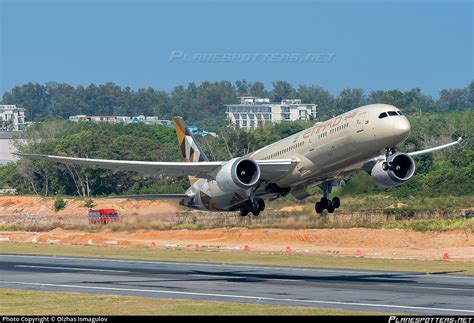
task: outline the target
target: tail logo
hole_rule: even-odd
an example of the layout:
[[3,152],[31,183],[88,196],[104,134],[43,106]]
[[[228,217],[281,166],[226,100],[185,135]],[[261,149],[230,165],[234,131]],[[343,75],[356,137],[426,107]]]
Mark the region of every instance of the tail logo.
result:
[[185,139],[183,144],[181,148],[183,149],[184,147],[183,156],[186,162],[200,162],[205,160],[201,160],[201,154],[199,148],[191,136],[185,135]]
[[182,118],[180,117],[174,117],[173,121],[175,125],[176,133],[181,150],[184,162],[201,162],[208,161],[207,157],[202,151],[198,145],[192,133],[186,126]]

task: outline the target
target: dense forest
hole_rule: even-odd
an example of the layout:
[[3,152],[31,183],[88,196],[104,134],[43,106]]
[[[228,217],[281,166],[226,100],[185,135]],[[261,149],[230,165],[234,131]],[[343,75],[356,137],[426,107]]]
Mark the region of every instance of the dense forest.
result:
[[[416,157],[417,172],[413,179],[403,186],[387,190],[375,187],[369,175],[365,173],[358,173],[342,186],[343,194],[360,194],[384,192],[400,197],[413,196],[421,198],[426,196],[465,195],[474,194],[474,145],[470,137],[474,130],[474,108],[464,111],[445,113],[427,113],[408,115],[412,128],[410,136],[401,150],[410,151],[417,150],[449,142],[460,135],[466,137],[461,146],[436,154]],[[104,123],[76,123],[63,120],[49,120],[32,125],[22,140],[16,140],[16,144],[21,152],[26,152],[96,158],[140,160],[179,161],[181,156],[174,130],[163,126],[151,126],[143,124],[115,125]],[[20,160],[0,167],[0,187],[15,187],[19,193],[29,193],[47,195],[62,193],[69,195],[92,196],[115,194],[181,193],[189,186],[186,178],[170,178],[166,176],[152,177],[146,174],[127,172],[112,173],[112,171],[63,165],[42,161]],[[218,137],[209,136],[198,139],[205,153],[213,160],[225,160],[235,156],[240,156],[312,125],[313,121],[297,121],[265,126],[251,131],[228,128],[222,128]]]
[[[237,102],[239,96],[253,96],[270,97],[274,102],[286,98],[300,98],[306,103],[318,104],[318,119],[323,120],[335,114],[366,104],[375,102],[392,104],[400,108],[407,114],[412,126],[411,135],[401,150],[417,150],[448,142],[460,135],[466,137],[461,146],[439,154],[417,157],[417,174],[408,184],[389,190],[384,190],[374,186],[369,175],[365,173],[356,174],[342,188],[343,194],[362,194],[386,191],[399,196],[434,196],[474,194],[474,147],[471,138],[474,128],[474,81],[464,88],[441,90],[437,101],[415,88],[404,92],[397,90],[381,90],[368,93],[361,89],[345,89],[335,96],[318,86],[301,85],[296,88],[285,81],[274,81],[272,90],[266,90],[262,82],[237,81],[233,82],[221,81],[178,86],[169,92],[152,89],[131,90],[111,83],[76,87],[52,82],[44,85],[31,83],[16,87],[3,95],[3,104],[14,104],[27,110],[27,118],[38,122],[29,127],[23,139],[14,141],[21,152],[27,152],[95,158],[141,160],[177,161],[182,160],[173,129],[162,126],[151,126],[140,124],[75,123],[64,120],[70,115],[82,114],[95,115],[156,115],[163,118],[180,115],[193,124],[218,132],[218,137],[207,136],[199,139],[206,154],[213,160],[224,160],[245,154],[312,125],[315,121],[300,121],[269,125],[250,131],[235,129],[226,126],[224,104]],[[95,196],[114,194],[175,193],[184,191],[188,184],[186,178],[152,177],[146,174],[120,172],[115,174],[111,171],[62,165],[41,161],[20,160],[0,167],[0,187],[9,187],[17,189],[19,193],[53,195],[60,192],[68,195]]]
[[190,83],[186,86],[177,86],[168,92],[151,88],[133,90],[128,87],[121,87],[113,83],[107,83],[102,85],[74,86],[63,83],[50,82],[45,84],[36,84],[30,83],[15,87],[3,95],[3,104],[15,104],[19,107],[26,108],[27,121],[43,121],[49,118],[67,118],[71,115],[85,114],[90,115],[154,115],[168,119],[175,115],[183,116],[186,121],[211,131],[217,131],[226,125],[224,109],[224,104],[237,103],[239,96],[253,96],[268,97],[277,102],[283,99],[301,98],[304,103],[318,104],[318,117],[322,119],[335,114],[369,103],[382,103],[393,104],[408,113],[439,112],[448,112],[464,110],[474,107],[474,80],[467,87],[441,90],[437,101],[417,88],[406,91],[394,90],[378,90],[367,93],[362,88],[347,88],[335,95],[317,85],[300,85],[296,87],[283,80],[272,82],[272,90],[267,90],[262,82],[251,82],[240,80],[233,82],[226,81],[212,82],[205,81],[200,84]]

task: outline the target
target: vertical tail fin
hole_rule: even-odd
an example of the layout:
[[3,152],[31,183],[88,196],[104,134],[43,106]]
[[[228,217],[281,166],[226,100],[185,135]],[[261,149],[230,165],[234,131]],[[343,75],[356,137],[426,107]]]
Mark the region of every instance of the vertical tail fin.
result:
[[[177,116],[172,119],[175,126],[176,133],[184,161],[187,162],[199,162],[210,161],[205,154],[199,146],[192,133],[187,127],[184,121],[181,117]],[[193,176],[188,176],[190,184],[191,186],[198,180]]]
[[210,161],[205,154],[199,146],[191,131],[187,127],[182,118],[178,116],[172,118],[175,127],[176,133],[181,150],[184,162],[199,162]]

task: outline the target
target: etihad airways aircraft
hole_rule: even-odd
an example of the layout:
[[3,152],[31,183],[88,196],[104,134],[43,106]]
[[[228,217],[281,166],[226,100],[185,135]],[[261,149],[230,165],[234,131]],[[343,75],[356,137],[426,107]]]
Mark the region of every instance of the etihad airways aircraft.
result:
[[332,188],[355,172],[361,170],[369,172],[377,185],[384,187],[393,187],[405,183],[414,175],[415,167],[413,156],[434,152],[458,144],[462,139],[440,146],[420,151],[408,153],[397,152],[396,147],[406,140],[410,131],[410,123],[400,110],[392,105],[374,104],[357,108],[324,122],[318,122],[312,127],[283,139],[249,154],[226,161],[209,161],[180,116],[173,119],[184,162],[162,162],[94,159],[30,154],[20,154],[23,158],[48,160],[57,162],[109,169],[116,171],[137,171],[151,174],[184,175],[189,176],[190,186],[184,194],[159,194],[127,196],[131,198],[164,199],[180,199],[180,204],[195,209],[213,211],[239,211],[243,217],[251,213],[258,216],[265,207],[265,200],[272,200],[291,193],[297,199],[308,197],[306,187],[317,185],[322,188],[323,196],[315,205],[316,212],[321,213],[326,209],[330,214],[341,205],[338,197],[329,198]]

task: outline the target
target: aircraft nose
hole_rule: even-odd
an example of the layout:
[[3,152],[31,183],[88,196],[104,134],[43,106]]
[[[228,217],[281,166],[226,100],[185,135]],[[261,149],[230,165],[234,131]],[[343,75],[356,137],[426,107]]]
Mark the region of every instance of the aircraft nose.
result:
[[411,128],[409,121],[404,116],[398,117],[400,118],[395,119],[394,126],[393,128],[394,134],[397,138],[401,138],[406,139],[408,136],[410,132]]

